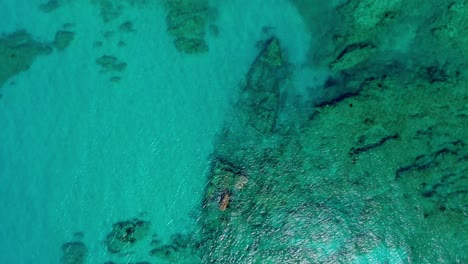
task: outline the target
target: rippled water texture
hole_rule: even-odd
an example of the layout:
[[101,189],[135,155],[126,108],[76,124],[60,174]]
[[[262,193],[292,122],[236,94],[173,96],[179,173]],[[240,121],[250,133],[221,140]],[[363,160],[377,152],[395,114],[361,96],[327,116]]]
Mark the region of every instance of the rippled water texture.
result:
[[0,204],[0,263],[58,263],[73,264],[96,263],[185,263],[468,263],[468,73],[468,4],[466,0],[417,1],[333,0],[224,0],[0,0],[0,130]]

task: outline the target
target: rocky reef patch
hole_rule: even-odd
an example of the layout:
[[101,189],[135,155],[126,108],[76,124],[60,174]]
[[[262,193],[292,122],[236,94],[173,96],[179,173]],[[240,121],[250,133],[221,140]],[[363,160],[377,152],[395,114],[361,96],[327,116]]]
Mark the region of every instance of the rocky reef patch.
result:
[[130,220],[118,222],[114,224],[111,232],[107,235],[106,240],[106,245],[109,252],[114,253],[121,253],[129,250],[142,240],[148,236],[150,231],[150,222],[137,219],[132,219]]

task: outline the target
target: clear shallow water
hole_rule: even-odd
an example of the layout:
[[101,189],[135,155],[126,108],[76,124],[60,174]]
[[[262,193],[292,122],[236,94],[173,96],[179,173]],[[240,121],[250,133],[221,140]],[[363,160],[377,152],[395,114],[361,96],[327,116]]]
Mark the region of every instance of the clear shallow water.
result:
[[[419,14],[395,0],[383,7],[368,1],[335,1],[325,5],[319,1],[255,1],[239,0],[213,4],[206,16],[207,28],[203,38],[209,48],[204,52],[189,54],[175,44],[178,30],[167,30],[169,7],[157,1],[56,1],[56,9],[44,13],[44,1],[0,1],[0,15],[5,19],[0,31],[4,36],[24,28],[36,43],[18,40],[14,49],[33,58],[29,66],[11,76],[1,87],[0,112],[0,175],[1,263],[60,263],[65,241],[80,241],[87,247],[87,263],[133,263],[140,261],[165,263],[463,263],[467,258],[467,225],[466,140],[466,74],[463,70],[466,51],[454,36],[466,21],[460,18],[465,6],[458,2],[448,6],[426,3]],[[117,254],[109,252],[106,238],[115,223],[138,217],[151,223],[149,230],[137,244]],[[73,40],[61,51],[53,41],[58,30],[74,32]],[[257,60],[273,36],[278,39],[280,54],[273,47],[271,60]],[[0,55],[14,55],[1,43]],[[34,46],[40,44],[48,47],[35,55]],[[435,22],[429,18],[438,12],[445,13]],[[262,103],[275,101],[274,112]],[[434,28],[439,42],[424,28]],[[402,47],[387,44],[402,38]],[[97,60],[108,55],[105,65],[101,67]],[[418,56],[430,53],[437,46],[438,55]],[[188,26],[190,36],[198,29]],[[265,65],[268,70],[253,72]]]

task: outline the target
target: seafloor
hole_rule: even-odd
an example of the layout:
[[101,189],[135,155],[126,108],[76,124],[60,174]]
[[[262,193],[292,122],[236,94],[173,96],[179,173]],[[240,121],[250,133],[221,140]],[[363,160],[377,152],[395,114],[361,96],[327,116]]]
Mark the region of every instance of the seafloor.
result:
[[[111,263],[442,263],[468,263],[468,45],[468,2],[464,0],[429,1],[375,0],[323,1],[292,0],[312,36],[318,41],[312,41],[305,63],[300,66],[291,64],[281,38],[265,28],[268,38],[261,41],[258,57],[251,57],[251,64],[239,89],[236,101],[227,115],[221,132],[214,141],[215,149],[207,169],[207,182],[199,212],[195,215],[197,226],[192,232],[175,234],[170,241],[147,240],[151,229],[150,219],[131,219],[119,222],[110,227],[104,245],[110,253],[116,256]],[[211,18],[217,2],[175,0],[166,2],[167,18],[167,32],[174,40],[173,45],[183,56],[193,56],[211,52],[210,44],[205,38],[209,31],[216,33],[216,19]],[[37,42],[25,31],[8,34],[0,38],[0,85],[13,76],[28,69],[37,56],[49,54],[54,49],[66,49],[74,36],[72,30],[58,31],[55,40],[49,43]],[[86,263],[90,253],[78,233],[73,240],[62,245],[62,263]],[[119,4],[104,0],[92,0],[105,21],[112,21],[125,6],[151,6],[151,1],[123,1]],[[127,65],[116,57],[104,56],[95,60],[104,72],[111,72],[110,82],[118,82]],[[326,73],[326,78],[312,82],[305,92],[294,91],[294,79],[307,73],[306,67]],[[118,255],[134,247],[148,247],[148,260],[119,260]],[[69,1],[50,1],[40,6],[44,12],[52,12]],[[121,24],[120,30],[130,33],[133,29],[131,22]]]

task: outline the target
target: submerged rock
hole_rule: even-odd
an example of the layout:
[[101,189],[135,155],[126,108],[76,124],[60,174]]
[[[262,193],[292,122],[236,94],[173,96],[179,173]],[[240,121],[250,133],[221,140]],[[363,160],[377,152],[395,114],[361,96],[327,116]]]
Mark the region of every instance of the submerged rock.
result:
[[0,87],[11,77],[23,71],[27,71],[36,58],[41,55],[51,54],[52,50],[49,44],[35,41],[31,35],[25,31],[21,30],[5,36],[0,36]]
[[209,17],[209,10],[208,1],[204,0],[193,1],[181,0],[176,0],[172,1],[167,1],[166,5],[168,9],[168,14],[166,19],[167,25],[167,32],[174,37],[174,44],[177,50],[183,53],[191,54],[198,53],[203,53],[208,51],[208,45],[205,38],[207,27],[207,21]]
[[41,12],[49,13],[53,11],[54,11],[60,7],[60,3],[59,0],[50,0],[45,3],[44,3],[39,6],[39,10],[43,11]]
[[204,40],[203,39],[195,38],[189,38],[179,37],[181,38],[177,38],[174,42],[175,47],[180,51],[190,54],[198,53],[202,53],[208,51],[208,46]]
[[121,72],[125,70],[127,66],[127,64],[116,57],[114,56],[108,55],[104,55],[96,59],[96,64],[100,66],[101,68],[101,72]]
[[61,51],[68,47],[68,46],[74,37],[74,33],[69,31],[57,31],[55,35],[55,40],[51,43],[35,41],[32,36],[24,30],[20,30],[10,34],[0,37],[0,87],[11,77],[21,72],[28,70],[37,57],[41,55],[47,55],[51,53],[54,47]]
[[125,22],[121,24],[120,23],[119,30],[122,32],[131,33],[129,32],[134,32],[135,30],[132,22],[131,21],[127,21]]
[[75,35],[73,32],[69,31],[57,31],[55,35],[54,46],[60,51],[66,49],[73,40]]
[[134,246],[134,244],[138,242],[147,237],[150,231],[150,222],[144,221],[137,219],[131,219],[133,220],[124,221],[114,224],[111,233],[107,235],[106,239],[106,243],[108,251],[112,253],[119,253],[127,250]]
[[61,263],[64,264],[82,264],[86,262],[86,261],[88,250],[84,243],[78,241],[74,241],[72,242],[68,242],[62,245],[62,252]]

